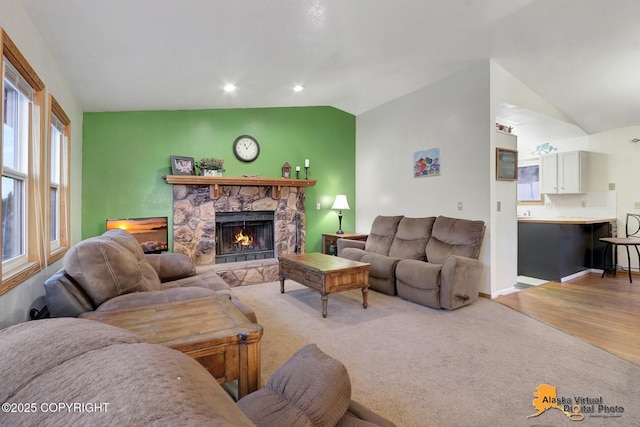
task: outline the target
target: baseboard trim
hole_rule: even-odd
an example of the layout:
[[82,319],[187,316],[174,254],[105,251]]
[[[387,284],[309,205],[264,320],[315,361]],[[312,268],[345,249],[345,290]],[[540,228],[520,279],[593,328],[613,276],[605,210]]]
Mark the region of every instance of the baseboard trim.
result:
[[[564,277],[561,278],[560,283],[565,282],[582,276],[590,274],[593,272],[598,272],[598,270],[592,269],[587,269],[577,273]],[[602,270],[599,270],[600,273],[602,273]]]

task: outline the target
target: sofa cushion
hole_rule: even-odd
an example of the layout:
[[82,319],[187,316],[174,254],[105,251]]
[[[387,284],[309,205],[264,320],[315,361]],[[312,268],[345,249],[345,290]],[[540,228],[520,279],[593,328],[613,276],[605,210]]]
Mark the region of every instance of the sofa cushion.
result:
[[160,304],[210,296],[216,294],[212,290],[200,287],[183,287],[179,288],[172,288],[160,291],[137,292],[121,295],[110,299],[97,307],[96,311],[110,311],[145,306],[155,304]]
[[[58,365],[62,365],[82,354],[118,343],[137,343],[145,341],[141,337],[126,330],[97,322],[72,318],[60,318],[58,319],[46,319],[22,323],[0,330],[0,353],[2,357],[2,366],[11,367],[2,371],[2,385],[0,389],[0,401],[5,402],[16,392],[21,389]],[[31,400],[44,397],[36,393],[31,396]]]
[[87,239],[71,247],[64,256],[63,263],[65,271],[74,279],[87,295],[95,306],[98,306],[107,300],[116,296],[138,291],[161,290],[160,280],[155,270],[148,263],[144,261],[144,257],[138,258],[128,249],[113,239],[101,236]]
[[396,234],[392,242],[389,252],[389,256],[397,258],[422,260],[426,259],[425,251],[427,242],[430,238],[433,225],[436,218],[432,217],[415,218],[403,217],[399,222]]
[[348,373],[343,364],[324,353],[314,343],[304,347],[295,354],[272,375],[265,387],[240,399],[237,404],[244,413],[258,426],[333,426],[345,415],[350,403],[351,385]]
[[414,288],[428,290],[440,288],[440,276],[442,268],[442,264],[429,263],[416,260],[402,260],[397,264],[396,271],[397,280],[409,284]]
[[340,253],[340,257],[349,259],[355,261],[361,261],[362,257],[368,253],[363,249],[348,247],[349,248],[344,248]]
[[128,232],[124,230],[120,229],[113,229],[107,231],[102,234],[102,238],[103,237],[110,239],[118,243],[128,250],[136,259],[140,261],[145,258],[144,253],[139,243],[135,237]]
[[435,221],[432,230],[432,236],[429,240],[426,247],[426,254],[428,262],[443,264],[446,258],[451,255],[455,255],[478,259],[485,230],[485,226],[483,221],[452,218],[442,216],[438,216]]
[[165,289],[179,287],[198,287],[207,288],[216,291],[230,290],[229,286],[218,274],[211,270],[204,270],[196,275],[187,277],[180,279],[162,283],[162,288]]
[[[207,371],[193,358],[162,345],[138,342],[139,336],[122,329],[94,321],[68,318],[38,320],[21,325],[11,331],[7,351],[3,348],[5,335],[0,330],[0,352],[8,369],[1,369],[0,401],[14,403],[37,402],[37,410],[26,413],[9,413],[0,415],[2,426],[46,425],[51,426],[77,425],[82,426],[110,425],[119,426],[249,426],[253,425],[234,403],[232,399]],[[63,403],[88,405],[88,410],[53,410]],[[18,376],[20,383],[9,383],[4,380]],[[90,411],[92,405],[102,410]],[[48,406],[49,410],[41,410],[43,404]]]
[[399,222],[404,216],[377,216],[372,224],[371,231],[366,241],[365,248],[367,252],[377,253],[383,255],[388,255],[394,237],[397,231]]

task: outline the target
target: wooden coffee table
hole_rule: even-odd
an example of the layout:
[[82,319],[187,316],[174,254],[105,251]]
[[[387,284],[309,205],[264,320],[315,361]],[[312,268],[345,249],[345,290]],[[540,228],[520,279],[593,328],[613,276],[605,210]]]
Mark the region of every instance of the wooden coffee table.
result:
[[263,331],[261,326],[248,320],[240,310],[234,306],[227,294],[219,294],[214,296],[120,310],[84,313],[80,317],[114,325],[141,334],[150,342],[164,345],[182,352],[193,358],[203,365],[220,384],[238,379],[238,399],[258,389],[260,385],[260,341]]
[[279,258],[280,289],[283,294],[285,279],[290,279],[320,292],[322,301],[322,317],[327,318],[327,308],[328,296],[332,293],[356,289],[362,289],[364,310],[368,307],[367,297],[368,293],[369,264],[350,260],[320,253],[311,253],[307,254],[284,255]]

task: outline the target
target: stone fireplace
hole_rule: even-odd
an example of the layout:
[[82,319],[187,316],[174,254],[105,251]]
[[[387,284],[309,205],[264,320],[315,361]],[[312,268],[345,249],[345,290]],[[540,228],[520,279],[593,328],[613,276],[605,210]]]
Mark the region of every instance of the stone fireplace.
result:
[[[197,269],[212,269],[232,286],[260,283],[278,280],[278,256],[305,251],[305,186],[314,185],[315,181],[295,185],[297,180],[256,180],[258,185],[248,185],[241,179],[234,179],[242,185],[226,185],[225,178],[167,176],[167,182],[173,184],[173,252],[186,254],[192,259]],[[224,234],[238,234],[248,222],[253,229],[255,219],[271,223],[271,230],[261,230],[261,236],[253,236],[255,243],[252,248],[244,248],[231,243],[221,243]],[[265,249],[268,238],[268,233],[272,234],[271,249]],[[229,214],[243,214],[244,218],[231,220]],[[225,186],[210,185],[211,180],[223,181]],[[186,180],[197,182],[185,184],[178,182]],[[173,177],[177,182],[171,182]]]

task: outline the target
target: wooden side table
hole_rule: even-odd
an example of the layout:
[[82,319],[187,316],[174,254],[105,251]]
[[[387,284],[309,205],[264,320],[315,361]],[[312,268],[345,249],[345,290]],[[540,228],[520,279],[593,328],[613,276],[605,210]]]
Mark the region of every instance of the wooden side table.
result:
[[[342,238],[354,240],[365,241],[369,235],[363,234],[350,232],[346,232],[342,234],[332,233],[328,233],[322,234],[322,253],[324,254],[337,255],[337,240]],[[336,248],[332,252],[331,247]]]
[[238,399],[260,388],[260,341],[263,331],[261,326],[248,320],[240,310],[235,307],[226,293],[207,297],[112,311],[97,311],[84,313],[79,317],[114,325],[140,334],[152,343],[161,344],[180,351],[192,357],[205,367],[220,384],[238,379]]

